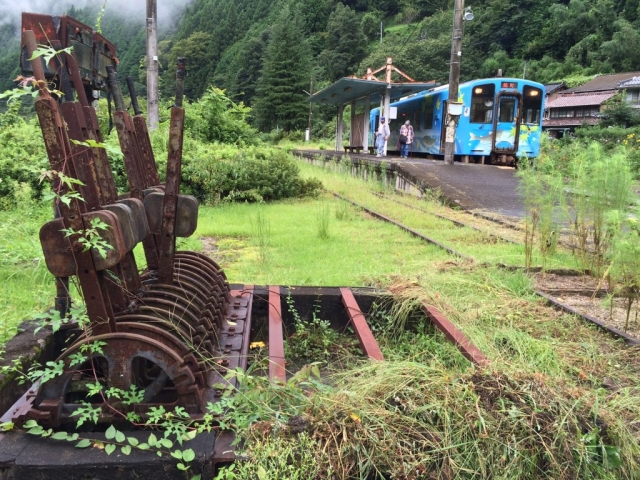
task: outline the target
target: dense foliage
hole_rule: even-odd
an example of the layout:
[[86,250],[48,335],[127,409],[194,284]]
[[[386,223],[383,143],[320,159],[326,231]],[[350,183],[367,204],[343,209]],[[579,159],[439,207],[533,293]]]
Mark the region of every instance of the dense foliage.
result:
[[23,196],[39,198],[46,185],[41,184],[38,179],[38,171],[47,165],[45,147],[35,121],[25,121],[17,113],[20,107],[20,102],[13,102],[6,113],[0,113],[0,210],[15,206],[17,200]]
[[315,194],[321,186],[320,182],[314,179],[304,180],[300,177],[295,160],[291,154],[276,148],[258,147],[241,149],[231,146],[220,146],[208,151],[206,155],[200,158],[186,157],[183,167],[183,183],[184,191],[192,194],[202,200],[215,201],[236,201],[259,202]]
[[[262,130],[304,128],[304,91],[313,80],[315,91],[342,76],[364,73],[366,67],[378,68],[387,56],[392,56],[396,65],[413,78],[447,82],[452,20],[452,0],[301,0],[236,0],[195,0],[176,19],[178,25],[160,30],[159,55],[161,74],[160,88],[164,98],[172,97],[175,58],[185,55],[189,71],[185,92],[191,100],[200,98],[213,85],[226,91],[231,99],[256,108],[253,122]],[[462,79],[494,75],[500,67],[506,75],[522,76],[543,82],[566,80],[568,84],[584,82],[596,74],[640,70],[639,0],[531,0],[508,2],[504,0],[478,0],[471,5],[476,19],[465,24],[462,53]],[[103,33],[118,46],[121,76],[130,75],[138,79],[140,92],[144,93],[144,19],[122,18],[108,6],[101,24]],[[0,29],[0,41],[8,47],[0,54],[0,84],[6,89],[17,73],[18,33],[16,26],[3,25]],[[98,14],[97,6],[86,6],[68,11],[87,24],[94,25]],[[327,130],[325,123],[336,111],[324,108],[315,115],[314,130]],[[380,41],[381,22],[384,30]]]

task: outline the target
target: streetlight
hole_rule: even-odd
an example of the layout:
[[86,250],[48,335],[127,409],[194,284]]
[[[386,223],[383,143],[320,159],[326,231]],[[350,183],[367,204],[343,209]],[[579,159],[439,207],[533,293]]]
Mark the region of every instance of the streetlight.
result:
[[452,165],[454,163],[455,133],[457,121],[462,113],[462,105],[458,101],[462,37],[464,21],[471,21],[474,17],[470,7],[464,8],[464,0],[455,0],[454,7],[454,17],[450,63],[449,88],[446,117],[445,144],[444,160],[446,164]]

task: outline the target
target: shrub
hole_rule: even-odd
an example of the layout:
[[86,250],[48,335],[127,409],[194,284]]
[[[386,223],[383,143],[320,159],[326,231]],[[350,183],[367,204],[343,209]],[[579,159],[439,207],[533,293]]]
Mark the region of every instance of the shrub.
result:
[[[28,185],[32,198],[37,199],[41,197],[43,189],[48,188],[48,182],[39,183],[39,170],[48,168],[47,156],[37,120],[25,121],[14,113],[14,108],[10,108],[6,113],[0,114],[0,208],[7,208],[15,206],[15,199],[18,191],[24,191],[24,185]],[[15,108],[20,108],[19,102],[14,102]]]
[[210,87],[200,100],[186,107],[185,134],[200,140],[210,142],[217,142],[241,146],[250,145],[256,145],[259,141],[257,131],[246,122],[251,110],[241,102],[236,104],[226,96],[224,90],[214,87]]
[[278,149],[263,147],[259,148],[253,147],[240,150],[236,146],[214,146],[201,151],[204,155],[198,158],[191,155],[185,156],[183,166],[183,184],[185,193],[188,192],[205,201],[240,201],[257,202],[312,195],[321,187],[321,183],[315,179],[305,180],[301,178],[295,161],[291,155]]

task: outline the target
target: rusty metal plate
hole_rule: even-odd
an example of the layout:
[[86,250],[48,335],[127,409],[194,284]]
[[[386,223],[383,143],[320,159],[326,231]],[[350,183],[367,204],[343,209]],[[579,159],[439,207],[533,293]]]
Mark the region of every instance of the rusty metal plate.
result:
[[[47,267],[52,274],[57,277],[68,277],[76,274],[77,267],[72,250],[72,245],[69,238],[65,238],[62,231],[65,227],[62,219],[54,219],[43,225],[40,231],[40,240]],[[98,253],[92,250],[92,256],[95,270],[99,271],[111,268],[118,264],[126,255],[125,243],[117,216],[111,212],[103,210],[81,214],[87,225],[93,218],[98,218],[110,227],[106,231],[102,231],[103,239],[113,247],[106,251],[106,259]]]
[[[179,195],[178,200],[176,218],[176,229],[175,233],[177,237],[188,237],[194,233],[197,227],[198,207],[198,202],[195,197],[188,195]],[[157,235],[161,233],[163,214],[164,193],[156,192],[151,192],[145,196],[144,201],[150,232]]]
[[129,207],[132,211],[134,232],[136,236],[136,243],[140,242],[150,234],[150,232],[145,209],[144,205],[141,200],[134,198],[127,198],[116,201],[119,204],[123,204]]
[[133,227],[134,223],[133,214],[130,208],[124,204],[111,204],[103,207],[104,209],[113,213],[118,217],[124,242],[125,251],[128,252],[132,250],[138,242],[137,242]]

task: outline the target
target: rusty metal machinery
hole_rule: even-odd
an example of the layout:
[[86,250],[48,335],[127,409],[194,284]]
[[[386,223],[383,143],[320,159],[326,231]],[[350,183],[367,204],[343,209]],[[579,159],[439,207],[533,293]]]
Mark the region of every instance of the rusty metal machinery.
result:
[[[75,422],[72,416],[81,401],[103,406],[104,398],[89,397],[87,384],[99,381],[105,388],[114,387],[127,390],[134,385],[143,392],[143,401],[133,406],[117,405],[120,412],[133,411],[143,416],[150,406],[182,407],[192,415],[202,414],[206,404],[220,394],[212,386],[220,381],[226,369],[236,366],[247,346],[243,324],[251,309],[251,293],[230,291],[224,272],[213,260],[196,252],[176,251],[176,238],[190,236],[197,227],[198,201],[193,197],[179,193],[184,121],[181,92],[185,73],[184,59],[179,59],[176,80],[178,93],[171,114],[166,180],[161,184],[144,120],[138,108],[132,81],[129,86],[134,112],[133,119],[126,110],[115,70],[115,47],[88,27],[71,18],[23,14],[23,68],[38,80],[39,98],[34,102],[52,170],[83,182],[78,188],[82,198],[56,204],[59,216],[42,226],[40,238],[47,266],[55,277],[76,277],[85,302],[90,323],[59,357],[64,363],[64,373],[43,384],[15,414],[17,423],[32,419],[53,427]],[[115,103],[114,119],[130,187],[127,195],[118,194],[105,150],[86,142],[103,142],[96,115],[88,100],[87,89],[109,89]],[[104,256],[81,245],[82,232],[90,230],[97,220],[109,227],[100,234],[109,247]],[[58,49],[74,46],[72,53],[60,52],[46,65],[39,57],[27,64],[40,42]],[[141,242],[148,267],[140,273],[132,249]],[[65,95],[60,101],[51,96],[43,81],[54,81]],[[59,197],[69,192],[69,184],[55,180],[52,185]],[[100,421],[111,422],[118,413],[104,407]],[[83,362],[77,365],[72,359],[77,352],[87,353]],[[90,346],[98,342],[103,347],[92,353]]]

